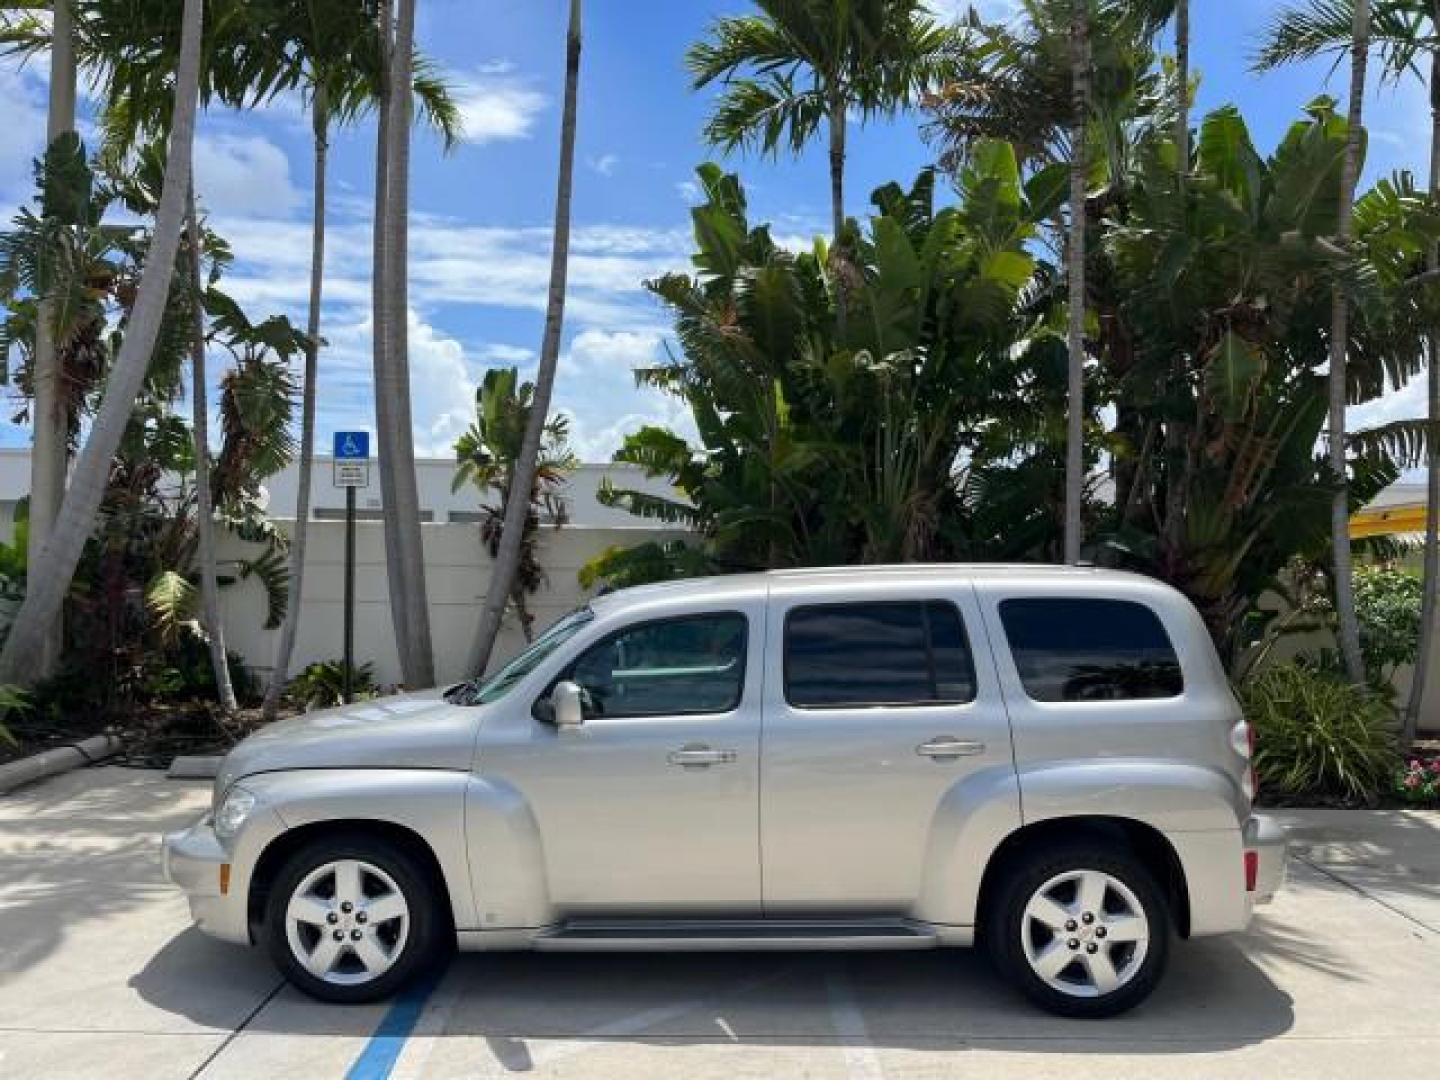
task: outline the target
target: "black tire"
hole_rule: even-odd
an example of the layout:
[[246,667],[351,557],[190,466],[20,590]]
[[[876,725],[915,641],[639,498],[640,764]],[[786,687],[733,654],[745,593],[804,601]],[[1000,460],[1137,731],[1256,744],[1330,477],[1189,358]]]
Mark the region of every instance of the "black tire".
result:
[[[1000,972],[1033,1002],[1052,1013],[1070,1018],[1095,1019],[1113,1016],[1133,1008],[1150,995],[1161,978],[1167,963],[1172,924],[1165,895],[1141,861],[1122,843],[1097,840],[1044,847],[1020,856],[1010,865],[988,909],[982,930],[983,942]],[[1054,988],[1037,974],[1026,955],[1024,933],[1037,933],[1034,923],[1026,928],[1025,911],[1032,897],[1046,884],[1067,873],[1086,870],[1104,873],[1122,884],[1138,902],[1148,924],[1148,938],[1143,956],[1130,976],[1114,990],[1094,996],[1080,996],[1081,990],[1067,992]],[[1085,982],[1083,966],[1064,970],[1076,973],[1075,982]],[[1110,953],[1117,945],[1096,943]],[[1077,957],[1091,946],[1083,943]]]
[[[270,956],[285,978],[304,993],[322,1001],[345,1004],[358,1004],[385,999],[436,965],[443,956],[449,932],[448,920],[432,874],[410,853],[386,839],[359,833],[347,833],[319,838],[301,847],[283,864],[274,881],[267,900],[263,933]],[[408,924],[388,971],[367,981],[336,983],[314,975],[291,948],[286,912],[294,892],[317,869],[336,860],[358,860],[380,870],[391,879],[408,907]],[[355,978],[364,978],[363,971],[356,971]],[[356,957],[352,967],[360,966]]]

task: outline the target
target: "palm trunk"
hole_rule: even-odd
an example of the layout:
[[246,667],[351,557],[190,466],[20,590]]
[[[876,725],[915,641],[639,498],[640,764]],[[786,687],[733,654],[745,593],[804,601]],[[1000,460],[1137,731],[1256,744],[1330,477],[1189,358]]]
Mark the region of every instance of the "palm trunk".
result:
[[205,325],[200,235],[193,180],[188,188],[187,213],[190,282],[193,299],[191,355],[192,361],[192,409],[195,456],[196,515],[202,610],[220,707],[227,716],[235,713],[238,708],[228,665],[218,591],[209,455]]
[[844,269],[846,258],[842,245],[845,224],[844,181],[847,134],[845,101],[839,98],[830,104],[828,121],[829,133],[829,163],[832,209],[832,232],[831,267],[835,293],[836,327],[839,334],[844,336],[846,317],[846,283]]
[[385,505],[386,516],[395,518],[395,538],[403,592],[397,632],[407,637],[410,666],[403,673],[409,688],[429,687],[435,682],[413,438],[408,355],[408,205],[410,140],[413,111],[413,36],[416,0],[396,0],[396,32],[389,76],[390,102],[386,224],[388,333],[387,368],[375,386],[377,394],[389,398],[388,425],[379,432],[381,459],[391,461],[391,494]]
[[[1349,530],[1349,497],[1346,448],[1347,368],[1349,321],[1348,301],[1339,286],[1333,290],[1329,385],[1329,459],[1337,487],[1332,500],[1331,519],[1334,587],[1340,649],[1348,677],[1358,685],[1365,679],[1353,590],[1353,567]],[[1342,169],[1337,231],[1340,245],[1348,249],[1352,232],[1354,195],[1359,171],[1370,20],[1368,0],[1356,0],[1354,12],[1351,78],[1347,142]]]
[[273,668],[263,704],[263,717],[273,721],[286,686],[301,614],[305,557],[311,497],[315,435],[315,421],[326,232],[326,191],[329,119],[328,102],[322,78],[318,79],[312,104],[313,164],[312,255],[302,406],[300,457],[294,525],[290,541],[289,587],[286,615],[277,646]]
[[[1407,748],[1415,739],[1429,684],[1431,654],[1435,647],[1437,617],[1440,617],[1440,439],[1436,436],[1440,425],[1440,337],[1433,328],[1428,337],[1428,368],[1427,377],[1429,430],[1427,448],[1427,507],[1424,555],[1423,594],[1419,648],[1403,722],[1402,741]],[[1430,187],[1432,196],[1440,197],[1440,49],[1432,55],[1431,85],[1432,137],[1430,157]],[[1432,273],[1440,269],[1440,249],[1433,245],[1428,254],[1428,268]],[[1432,26],[1440,27],[1440,1],[1432,12]]]
[[395,640],[403,677],[407,679],[413,668],[409,639],[405,629],[405,585],[398,533],[399,519],[389,511],[395,500],[394,463],[385,449],[393,439],[393,401],[379,390],[392,367],[390,352],[393,346],[389,292],[392,233],[388,226],[392,205],[389,197],[391,100],[390,62],[393,51],[394,18],[392,0],[380,0],[378,17],[380,25],[380,92],[378,105],[375,210],[373,229],[374,263],[372,276],[374,373],[377,440],[381,449],[377,467],[381,488],[388,591]]
[[[69,415],[63,388],[63,367],[55,335],[56,306],[49,299],[41,299],[37,318],[32,368],[33,406],[33,438],[27,557],[30,565],[36,566],[64,497],[68,458]],[[53,7],[47,143],[52,146],[62,136],[75,130],[76,73],[73,16],[69,0],[57,0]],[[33,661],[38,679],[52,675],[61,654],[62,623],[57,615]]]
[[519,566],[524,539],[524,527],[530,508],[530,494],[534,489],[539,451],[550,404],[560,348],[567,282],[579,70],[581,54],[581,0],[571,0],[568,32],[565,91],[551,267],[545,326],[534,394],[513,478],[506,496],[501,536],[469,661],[469,672],[479,676],[488,664]]
[[1086,140],[1089,106],[1088,0],[1073,0],[1071,43],[1072,81],[1072,109],[1070,187],[1071,218],[1067,254],[1069,283],[1067,433],[1065,483],[1064,562],[1072,564],[1080,560],[1082,541],[1081,507],[1084,481],[1084,326],[1086,295],[1086,204],[1087,182]]
[[[1166,492],[1164,521],[1162,527],[1164,556],[1168,562],[1178,565],[1186,531],[1184,477],[1187,473],[1186,434],[1184,423],[1173,417],[1165,423]],[[1176,36],[1177,117],[1175,135],[1179,179],[1183,193],[1190,165],[1189,110],[1189,75],[1190,29],[1188,0],[1178,0],[1175,16]],[[1188,367],[1186,355],[1177,352],[1171,363],[1172,386],[1177,390],[1188,389]]]
[[0,682],[28,684],[38,676],[34,661],[57,616],[101,504],[112,460],[120,444],[147,373],[149,361],[168,300],[189,189],[200,58],[203,0],[184,0],[180,54],[175,79],[175,103],[163,189],[144,269],[119,353],[108,378],[103,400],[77,464],[49,539],[29,567],[27,592],[0,655]]
[[1175,15],[1177,100],[1176,143],[1179,166],[1182,176],[1189,172],[1189,127],[1190,123],[1189,104],[1190,63],[1190,23],[1189,0],[1177,0]]

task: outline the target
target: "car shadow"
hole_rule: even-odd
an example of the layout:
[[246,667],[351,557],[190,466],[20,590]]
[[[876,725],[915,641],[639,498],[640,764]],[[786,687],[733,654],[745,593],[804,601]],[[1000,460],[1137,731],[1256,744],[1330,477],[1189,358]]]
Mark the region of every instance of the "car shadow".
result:
[[[980,952],[836,953],[466,954],[454,958],[428,999],[432,1036],[483,1040],[500,1067],[521,1073],[535,1067],[535,1045],[552,1057],[565,1046],[619,1041],[656,1046],[707,1043],[808,1046],[845,1043],[859,1037],[877,1049],[986,1049],[1064,1053],[1188,1053],[1244,1047],[1283,1035],[1294,1025],[1293,1002],[1248,954],[1283,955],[1339,979],[1342,970],[1320,943],[1263,927],[1241,938],[1177,943],[1168,974],[1152,998],[1130,1013],[1101,1023],[1063,1020],[1040,1012],[1000,981]],[[150,1004],[215,1027],[230,1010],[206,1001],[217,978],[257,981],[251,966],[267,964],[262,952],[214,942],[191,928],[172,939],[129,983]],[[286,987],[251,1019],[246,1030],[301,1036],[368,1037],[388,1011],[388,1004],[346,1007],[316,1003]]]

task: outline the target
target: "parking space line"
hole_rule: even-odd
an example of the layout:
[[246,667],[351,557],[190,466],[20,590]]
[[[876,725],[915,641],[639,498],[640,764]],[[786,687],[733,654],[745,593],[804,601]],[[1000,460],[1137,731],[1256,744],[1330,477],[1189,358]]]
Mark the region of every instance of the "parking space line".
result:
[[387,1080],[414,1030],[439,979],[438,974],[431,976],[401,992],[384,1016],[368,1042],[347,1073],[346,1080]]
[[424,1074],[433,1051],[448,1027],[451,1014],[460,996],[460,979],[457,975],[444,980],[425,1008],[408,1041],[404,1046],[390,1074],[390,1080],[419,1080]]
[[845,968],[842,966],[826,975],[826,987],[834,1029],[839,1039],[848,1074],[854,1080],[881,1080],[883,1071]]

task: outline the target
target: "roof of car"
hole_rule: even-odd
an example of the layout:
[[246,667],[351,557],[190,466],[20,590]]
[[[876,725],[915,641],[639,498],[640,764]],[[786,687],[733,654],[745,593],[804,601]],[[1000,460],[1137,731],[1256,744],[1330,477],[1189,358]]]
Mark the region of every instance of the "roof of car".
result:
[[1001,578],[1012,582],[1083,578],[1087,580],[1106,579],[1136,581],[1137,575],[1128,572],[1087,566],[1013,563],[952,563],[940,564],[867,565],[799,568],[688,579],[634,587],[605,594],[591,602],[596,605],[692,592],[731,596],[761,592],[776,584],[834,580],[838,578],[909,581],[949,580],[957,577],[980,580]]

